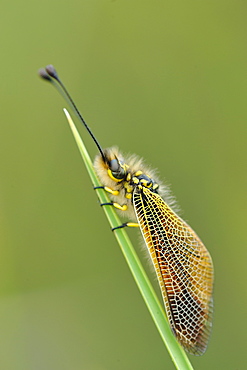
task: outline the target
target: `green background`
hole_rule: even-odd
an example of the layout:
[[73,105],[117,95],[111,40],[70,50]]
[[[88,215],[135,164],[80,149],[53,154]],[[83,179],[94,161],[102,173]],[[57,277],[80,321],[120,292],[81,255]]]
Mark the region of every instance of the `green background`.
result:
[[[62,110],[67,105],[50,85],[37,78],[37,69],[50,63],[54,64],[81,111],[103,147],[118,145],[125,153],[137,153],[159,171],[160,176],[170,183],[182,210],[182,215],[198,233],[211,253],[215,268],[215,311],[212,337],[206,354],[201,357],[189,356],[196,369],[246,369],[246,240],[247,174],[246,170],[247,104],[247,7],[245,1],[119,1],[101,0],[21,2],[1,2],[0,25],[1,59],[0,210],[0,370],[39,370],[48,369],[71,370],[174,369],[173,365],[150,317],[97,200]],[[141,249],[137,229],[128,231],[158,292],[157,282]],[[98,152],[83,127],[81,133],[92,157]]]

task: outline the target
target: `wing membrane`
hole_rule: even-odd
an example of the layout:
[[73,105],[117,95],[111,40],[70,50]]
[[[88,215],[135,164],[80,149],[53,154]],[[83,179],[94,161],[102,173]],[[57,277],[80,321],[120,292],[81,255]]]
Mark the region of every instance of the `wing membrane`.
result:
[[170,325],[178,340],[188,352],[197,355],[205,353],[212,324],[212,318],[213,302],[212,298],[213,280],[213,267],[211,258],[207,250],[199,238],[195,233],[164,201],[158,194],[154,193],[147,188],[143,187],[134,191],[133,198],[134,209],[146,244],[150,254],[157,274],[163,297],[168,318]]

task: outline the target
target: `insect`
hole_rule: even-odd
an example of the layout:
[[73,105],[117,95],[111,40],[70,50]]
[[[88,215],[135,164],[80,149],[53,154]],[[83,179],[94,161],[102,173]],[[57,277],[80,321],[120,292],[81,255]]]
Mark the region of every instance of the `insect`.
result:
[[94,166],[97,174],[102,184],[101,188],[109,193],[112,202],[106,204],[113,206],[129,217],[132,222],[127,222],[117,227],[139,227],[153,263],[161,290],[170,326],[177,339],[187,352],[198,356],[205,352],[212,326],[213,302],[213,264],[209,253],[200,239],[188,224],[179,217],[170,204],[168,189],[160,184],[154,172],[146,167],[142,160],[133,156],[124,158],[117,148],[112,148],[103,150],[81,115],[57,74],[53,66],[48,66],[40,71],[40,76],[51,82],[57,82],[73,106],[98,148],[99,152],[95,159]]

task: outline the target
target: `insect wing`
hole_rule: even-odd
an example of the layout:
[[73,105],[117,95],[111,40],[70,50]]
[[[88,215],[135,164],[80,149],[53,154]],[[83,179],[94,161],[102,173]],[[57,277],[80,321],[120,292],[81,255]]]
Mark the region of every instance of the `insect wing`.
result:
[[146,244],[152,259],[158,278],[163,297],[168,318],[170,325],[178,340],[189,353],[196,355],[200,355],[204,353],[206,349],[212,325],[212,319],[213,303],[212,299],[213,279],[213,267],[211,258],[207,250],[199,238],[195,233],[164,201],[158,194],[154,193],[147,188],[143,187],[139,189],[137,187],[133,194],[133,203],[137,218]]

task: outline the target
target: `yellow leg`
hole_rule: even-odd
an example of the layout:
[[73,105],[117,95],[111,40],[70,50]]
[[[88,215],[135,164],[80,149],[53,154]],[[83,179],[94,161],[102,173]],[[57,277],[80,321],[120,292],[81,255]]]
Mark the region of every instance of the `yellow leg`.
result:
[[118,209],[122,211],[126,211],[128,208],[126,204],[125,204],[121,206],[120,204],[113,202],[113,206]]
[[113,206],[117,209],[121,210],[122,211],[126,211],[128,208],[126,204],[125,204],[121,206],[120,204],[114,202],[110,202],[108,203],[102,203],[101,206],[109,205]]
[[125,224],[127,225],[125,226],[130,227],[139,227],[139,224],[137,223],[129,222]]
[[114,190],[108,187],[104,187],[104,190],[108,192],[113,195],[119,195],[119,191],[118,190]]
[[103,189],[107,192],[108,192],[113,195],[119,195],[119,191],[118,190],[114,190],[108,187],[102,186],[97,186],[93,188],[96,189]]

